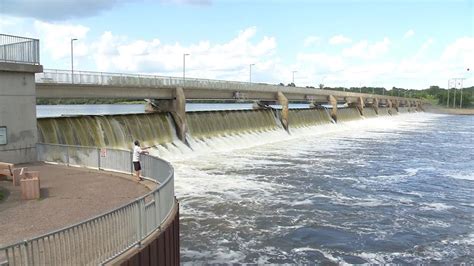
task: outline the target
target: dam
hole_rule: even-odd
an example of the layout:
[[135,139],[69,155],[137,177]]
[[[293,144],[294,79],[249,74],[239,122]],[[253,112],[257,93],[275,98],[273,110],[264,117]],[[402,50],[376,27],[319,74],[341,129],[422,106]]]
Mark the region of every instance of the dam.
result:
[[[129,175],[133,172],[130,165],[132,142],[137,139],[150,148],[150,155],[143,158],[144,175],[157,185],[151,192],[122,207],[60,230],[0,248],[0,264],[22,264],[72,260],[92,264],[103,263],[129,265],[158,261],[163,265],[190,263],[310,264],[315,263],[459,263],[470,261],[474,255],[472,216],[473,210],[472,118],[427,113],[423,111],[427,103],[419,99],[236,82],[75,71],[43,70],[36,58],[33,62],[0,63],[0,77],[8,82],[1,83],[3,143],[0,147],[0,160],[35,160],[91,168],[101,171],[115,170]],[[146,113],[71,115],[35,116],[34,98],[99,98],[127,97],[147,100]],[[252,108],[244,110],[223,110],[185,111],[189,101],[202,99],[253,102]],[[304,108],[292,109],[293,102],[304,103]],[[17,113],[27,118],[18,123]],[[92,243],[84,254],[84,243]],[[98,235],[103,241],[94,242]],[[27,40],[36,45],[38,40]]]
[[[299,109],[290,109],[288,115],[291,125],[290,129],[286,130],[280,120],[281,110],[272,108],[259,110],[235,110],[187,112],[186,117],[188,129],[187,139],[182,143],[178,137],[178,130],[171,113],[155,113],[112,115],[71,116],[70,117],[38,118],[38,141],[42,143],[117,148],[128,149],[132,148],[132,142],[136,139],[141,140],[145,146],[154,146],[159,150],[172,149],[173,146],[186,147],[185,143],[188,143],[188,149],[194,149],[192,143],[214,138],[268,132],[274,131],[289,134],[295,129],[335,123],[330,114],[329,110],[325,108]],[[357,108],[344,108],[338,110],[339,122],[379,117],[372,108],[365,108],[366,116],[362,116]],[[390,116],[386,108],[379,108],[380,116]],[[399,115],[394,109],[394,115]]]

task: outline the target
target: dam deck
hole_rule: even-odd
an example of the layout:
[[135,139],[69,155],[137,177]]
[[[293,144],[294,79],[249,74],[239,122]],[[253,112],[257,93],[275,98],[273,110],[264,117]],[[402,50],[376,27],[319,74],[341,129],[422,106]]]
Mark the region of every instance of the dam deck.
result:
[[77,223],[100,214],[134,200],[150,191],[147,186],[153,186],[152,182],[142,183],[136,183],[131,175],[101,171],[90,169],[47,164],[39,163],[17,165],[17,167],[26,167],[31,170],[40,172],[41,200],[21,200],[20,188],[13,186],[11,181],[4,180],[0,181],[0,190],[7,191],[6,198],[0,204],[0,246],[30,238]]

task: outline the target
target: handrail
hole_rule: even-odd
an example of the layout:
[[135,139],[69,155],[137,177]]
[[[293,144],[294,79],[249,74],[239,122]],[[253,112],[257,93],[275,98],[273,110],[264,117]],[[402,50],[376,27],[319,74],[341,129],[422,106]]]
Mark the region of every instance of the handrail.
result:
[[30,38],[23,37],[4,34],[0,34],[0,62],[16,63],[31,64],[40,64],[39,40]]
[[[0,247],[0,265],[2,265],[2,252],[9,265],[80,264],[101,264],[110,261],[135,246],[151,234],[161,229],[162,224],[168,219],[175,205],[174,190],[174,172],[172,166],[167,162],[159,158],[144,154],[142,158],[143,175],[148,179],[158,184],[156,188],[128,203],[114,209],[72,225],[16,243]],[[96,168],[100,170],[107,169],[125,173],[123,165],[127,167],[131,174],[131,152],[127,150],[111,149],[104,150],[94,147],[89,147],[55,144],[37,144],[38,160],[70,165]],[[81,252],[74,252],[79,247]]]
[[289,93],[293,93],[313,95],[330,95],[342,97],[354,97],[377,98],[396,100],[420,101],[420,99],[400,97],[396,96],[368,94],[366,93],[346,92],[331,90],[312,89],[301,87],[287,87],[278,85],[262,83],[254,83],[234,81],[203,79],[186,77],[187,78],[144,74],[133,74],[105,72],[81,71],[76,70],[72,73],[70,70],[46,69],[41,73],[36,73],[36,83],[41,84],[63,84],[88,85],[127,87],[132,86],[136,87],[157,88],[165,88],[180,87],[192,89],[221,89],[230,90],[235,92],[256,91],[274,91],[285,90]]

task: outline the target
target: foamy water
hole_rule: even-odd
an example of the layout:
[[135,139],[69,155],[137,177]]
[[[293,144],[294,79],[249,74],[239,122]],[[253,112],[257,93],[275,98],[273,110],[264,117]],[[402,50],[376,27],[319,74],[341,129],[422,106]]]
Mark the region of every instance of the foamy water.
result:
[[318,126],[292,130],[290,136],[282,131],[271,131],[217,138],[204,141],[190,140],[192,150],[180,144],[155,151],[173,163],[176,175],[176,192],[181,204],[181,256],[183,262],[228,263],[428,263],[446,263],[473,262],[474,252],[474,196],[473,124],[472,117],[448,116],[419,113],[361,120],[335,125]]

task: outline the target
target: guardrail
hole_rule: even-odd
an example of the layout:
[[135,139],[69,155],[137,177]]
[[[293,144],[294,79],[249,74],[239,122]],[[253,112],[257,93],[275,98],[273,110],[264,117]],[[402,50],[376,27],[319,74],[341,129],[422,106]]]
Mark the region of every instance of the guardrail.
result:
[[207,79],[187,78],[153,75],[130,74],[102,72],[82,71],[76,71],[72,72],[68,70],[45,69],[42,73],[36,73],[36,83],[49,83],[72,84],[98,85],[107,86],[121,86],[125,87],[129,86],[146,87],[171,87],[182,86],[202,88],[238,88],[252,86],[274,86],[269,84],[263,84],[243,82]]
[[0,62],[22,63],[31,64],[40,64],[39,40],[37,39],[28,38],[3,34],[0,34]]
[[245,91],[270,92],[282,91],[288,93],[304,94],[308,96],[310,101],[311,95],[322,95],[327,96],[331,95],[341,97],[353,97],[380,98],[396,100],[420,100],[418,99],[408,98],[393,96],[339,91],[333,90],[323,90],[314,88],[292,87],[261,83],[255,83],[207,79],[189,78],[163,76],[155,75],[129,74],[101,72],[61,70],[50,69],[46,69],[41,73],[36,73],[36,83],[41,84],[70,84],[121,87],[169,88],[181,87],[185,89],[211,89],[233,91],[235,99],[245,99]]
[[[146,237],[158,230],[171,213],[175,204],[174,189],[174,172],[172,167],[168,162],[149,155],[142,155],[141,159],[144,177],[159,184],[157,188],[132,202],[110,211],[79,223],[30,239],[0,248],[0,265],[2,265],[2,258],[6,260],[6,265],[94,265],[106,263],[135,246],[139,246]],[[101,149],[93,147],[47,144],[37,144],[38,160],[74,166],[88,167],[103,170],[109,170],[128,173],[132,172],[131,155],[130,151],[114,149]]]

